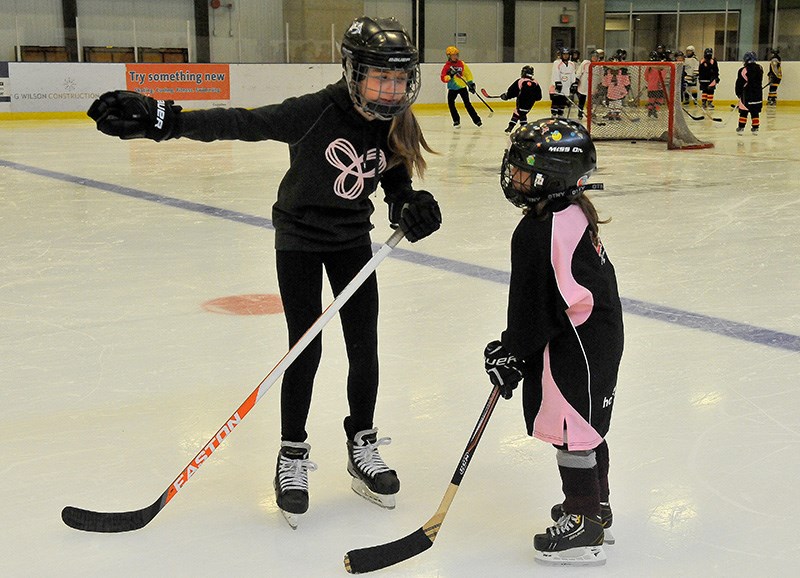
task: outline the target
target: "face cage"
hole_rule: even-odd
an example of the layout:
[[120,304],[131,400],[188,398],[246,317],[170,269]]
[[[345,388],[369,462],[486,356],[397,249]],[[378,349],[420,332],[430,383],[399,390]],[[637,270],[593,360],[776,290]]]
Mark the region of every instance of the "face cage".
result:
[[[418,96],[420,89],[420,70],[418,64],[405,68],[378,67],[360,63],[355,65],[351,58],[347,58],[345,62],[345,71],[350,95],[352,100],[359,108],[381,120],[390,120],[404,111],[414,103]],[[402,71],[406,72],[408,76],[403,98],[397,101],[383,102],[368,100],[361,94],[360,83],[366,78],[369,71],[376,71],[380,73],[388,72],[395,73]],[[393,97],[397,93],[390,93],[386,96]],[[378,92],[379,98],[384,93]]]
[[[519,208],[527,208],[531,207],[542,198],[539,197],[527,196],[524,192],[517,189],[513,186],[511,171],[513,166],[509,159],[509,151],[506,151],[503,158],[500,175],[500,180],[501,188],[507,200]],[[524,169],[518,169],[531,172],[531,169],[528,168]],[[533,187],[529,192],[534,193]]]

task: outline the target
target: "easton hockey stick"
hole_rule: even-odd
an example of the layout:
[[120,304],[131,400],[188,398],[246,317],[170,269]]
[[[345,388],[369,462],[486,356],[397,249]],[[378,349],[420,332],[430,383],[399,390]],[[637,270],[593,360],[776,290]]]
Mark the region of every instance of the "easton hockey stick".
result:
[[[492,116],[494,112],[490,105],[476,92],[473,92],[474,95],[478,97],[481,102],[488,108],[490,112],[489,116],[491,117]],[[468,83],[463,77],[460,73],[456,73],[456,76],[461,80],[468,86],[469,85]]]
[[291,348],[232,415],[152,505],[138,510],[123,512],[98,512],[67,506],[62,510],[62,519],[68,526],[83,531],[112,533],[136,530],[145,526],[162,510],[239,424],[259,400],[322,330],[325,326],[375,270],[405,235],[399,227],[330,304],[306,332]]
[[495,386],[491,393],[469,440],[439,507],[435,513],[422,527],[405,537],[390,543],[349,551],[344,558],[345,570],[352,574],[371,572],[396,564],[424,552],[432,546],[479,442],[500,395],[499,388]]

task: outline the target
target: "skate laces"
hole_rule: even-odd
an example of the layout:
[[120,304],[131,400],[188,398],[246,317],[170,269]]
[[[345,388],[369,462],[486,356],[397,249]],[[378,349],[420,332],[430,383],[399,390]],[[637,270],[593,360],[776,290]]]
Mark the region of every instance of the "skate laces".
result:
[[308,479],[307,472],[317,470],[317,464],[309,459],[305,458],[293,458],[287,457],[281,454],[278,470],[279,483],[282,491],[297,490],[308,491]]
[[365,438],[369,436],[376,436],[378,430],[372,429],[357,434],[352,445],[352,455],[354,463],[365,473],[371,477],[390,470],[383,460],[378,451],[378,447],[382,445],[389,445],[392,439],[388,437],[379,438],[374,441]]
[[571,532],[579,522],[580,515],[576,514],[565,514],[556,522],[556,524],[548,529],[550,534],[555,537]]

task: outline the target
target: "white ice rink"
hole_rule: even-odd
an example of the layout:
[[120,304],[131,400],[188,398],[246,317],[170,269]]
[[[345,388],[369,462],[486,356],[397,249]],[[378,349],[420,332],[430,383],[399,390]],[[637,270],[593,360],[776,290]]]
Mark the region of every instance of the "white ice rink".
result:
[[[0,576],[37,577],[269,576],[282,578],[347,576],[341,562],[346,551],[391,541],[417,530],[436,511],[491,388],[483,370],[482,349],[504,329],[510,234],[520,215],[499,190],[498,175],[510,110],[484,115],[484,126],[453,129],[446,112],[420,116],[428,140],[439,152],[419,188],[431,189],[442,206],[444,225],[437,234],[414,245],[402,242],[378,268],[381,302],[381,385],[376,424],[394,442],[381,452],[403,484],[394,511],[381,510],[351,492],[343,430],[345,359],[338,319],[328,324],[308,429],[317,471],[310,474],[311,509],[293,532],[275,508],[272,482],[279,440],[278,383],[148,527],[126,534],[91,534],[70,529],[59,518],[64,505],[111,512],[144,508],[157,498],[287,351],[282,314],[232,315],[203,306],[218,297],[277,294],[270,213],[288,153],[280,143],[125,142],[96,133],[91,121],[0,121],[0,415],[2,511],[0,515]],[[717,146],[703,151],[667,151],[664,143],[599,142],[597,181],[607,188],[592,195],[602,216],[614,219],[600,230],[617,272],[625,309],[626,343],[609,440],[615,543],[603,568],[549,568],[533,562],[532,536],[549,525],[549,508],[562,498],[553,448],[526,435],[518,396],[499,403],[432,549],[375,576],[459,578],[554,576],[771,576],[795,572],[800,554],[797,509],[800,474],[800,197],[797,185],[800,109],[766,110],[760,136],[736,136],[728,108],[716,108],[725,123],[687,121],[696,134]],[[378,197],[373,239],[378,245],[390,235],[384,204]]]

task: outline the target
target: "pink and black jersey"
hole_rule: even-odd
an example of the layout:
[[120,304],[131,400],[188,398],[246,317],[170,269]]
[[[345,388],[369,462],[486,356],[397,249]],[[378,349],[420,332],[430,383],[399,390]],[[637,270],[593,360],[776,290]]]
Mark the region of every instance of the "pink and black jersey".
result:
[[585,214],[578,205],[571,205],[544,218],[529,213],[520,221],[512,237],[510,282],[507,327],[502,336],[502,344],[526,364],[523,392],[523,408],[529,434],[558,446],[568,442],[568,450],[589,450],[600,444],[608,430],[612,410],[618,370],[623,348],[623,321],[614,268],[600,242],[593,243]]

